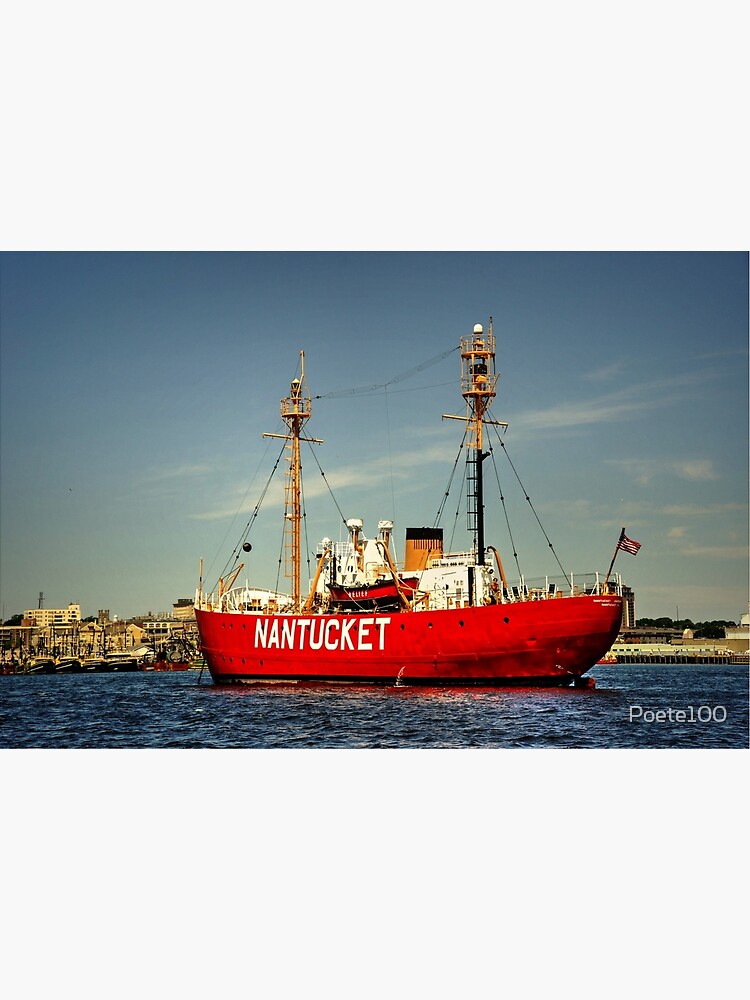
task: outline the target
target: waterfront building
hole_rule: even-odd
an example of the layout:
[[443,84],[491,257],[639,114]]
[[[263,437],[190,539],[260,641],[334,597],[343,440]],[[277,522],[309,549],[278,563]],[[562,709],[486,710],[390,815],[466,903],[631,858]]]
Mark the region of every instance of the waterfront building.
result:
[[735,640],[746,648],[750,649],[750,612],[742,614],[739,626],[733,628],[727,627],[725,633],[727,639]]
[[623,608],[622,629],[630,629],[634,628],[636,624],[635,601],[635,595],[632,589],[620,581],[622,597],[623,597]]
[[174,603],[172,615],[173,618],[182,621],[194,621],[194,598],[183,598]]
[[65,626],[81,621],[81,608],[79,603],[70,603],[67,609],[50,609],[40,608],[23,611],[24,620],[28,619],[32,625],[38,628],[47,628],[55,626]]
[[159,619],[142,619],[142,627],[147,637],[147,641],[155,643],[163,643],[168,641],[172,635],[176,633],[183,634],[185,630],[184,625],[184,621],[179,621],[169,618],[163,618]]

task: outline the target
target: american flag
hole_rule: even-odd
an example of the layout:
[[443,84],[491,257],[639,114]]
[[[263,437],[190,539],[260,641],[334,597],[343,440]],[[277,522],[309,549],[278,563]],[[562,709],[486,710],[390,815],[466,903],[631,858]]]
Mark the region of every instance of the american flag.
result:
[[635,556],[642,545],[640,543],[629,538],[625,535],[623,530],[618,543],[618,548]]

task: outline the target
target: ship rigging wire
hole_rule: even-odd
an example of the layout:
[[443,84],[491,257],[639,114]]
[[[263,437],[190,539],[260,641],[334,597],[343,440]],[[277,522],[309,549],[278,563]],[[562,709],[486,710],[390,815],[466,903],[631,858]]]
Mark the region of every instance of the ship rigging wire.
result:
[[[548,546],[565,578],[569,579],[568,575],[562,565],[553,544],[550,539],[540,519],[528,493],[511,459],[504,441],[503,441],[496,426],[494,429],[499,443],[509,463],[518,483],[544,537],[547,542]],[[494,453],[493,455],[493,466],[494,464]]]
[[461,509],[461,504],[465,497],[465,490],[467,475],[468,463],[464,463],[463,473],[461,487],[454,516],[452,529],[448,547],[449,552],[453,549],[454,541]]
[[310,447],[311,452],[314,458],[326,486],[344,525],[346,528],[346,519],[338,503],[325,474],[317,458],[315,451]]
[[[306,504],[304,488],[304,480],[301,476],[300,481],[302,516],[302,527],[304,534],[304,545],[306,556],[306,561],[308,578],[309,580],[311,575],[310,548],[307,526],[307,519]],[[311,451],[313,445],[309,444]]]
[[[285,446],[282,446],[281,450],[253,510],[240,538],[220,573],[220,577],[226,577],[235,567],[240,557],[240,552],[259,513],[275,473],[284,454]],[[237,515],[236,513],[224,537],[226,538]],[[241,507],[251,486],[248,486],[240,506]]]
[[456,346],[394,377],[384,384],[374,384],[341,390],[335,390],[328,393],[314,396],[315,400],[338,398],[354,395],[373,393],[402,381],[432,366],[461,348]]
[[468,431],[465,429],[451,472],[445,493],[444,493],[433,523],[434,528],[438,527],[442,518],[445,506],[449,497],[453,480],[465,443]]
[[494,452],[490,449],[492,456],[492,462],[504,515],[509,538],[511,544],[512,552],[519,579],[523,578],[522,575],[515,542],[510,524],[509,516],[501,484],[497,467],[494,456]]
[[[316,395],[312,398],[317,400],[339,398],[360,394],[374,393],[384,389],[386,397],[388,388],[432,366],[458,350],[457,345],[395,376],[386,383],[363,386]],[[237,564],[241,547],[246,540],[253,523],[256,519],[272,479],[284,452],[283,446],[272,471],[249,520],[237,544],[227,560],[219,577],[225,577]],[[226,531],[221,544],[217,550],[217,554],[222,549],[255,479],[255,474],[250,481],[235,514]],[[316,457],[316,462],[344,525],[346,520]],[[395,500],[392,469],[391,467],[391,481],[392,503],[395,512]],[[206,576],[210,574],[215,558],[206,570]],[[299,361],[295,373],[296,378],[300,368]],[[390,433],[388,429],[389,454],[390,456]],[[388,425],[388,412],[385,418]]]
[[[317,395],[314,399],[328,399],[375,392],[382,390],[386,401],[386,420],[389,456],[392,465],[389,417],[387,407],[388,387],[402,381],[442,360],[460,348],[454,347],[396,376],[384,384],[364,386]],[[239,540],[224,566],[220,578],[224,578],[236,567],[243,547],[257,518],[273,478],[283,457],[286,445],[282,445],[273,467]],[[487,426],[492,428],[527,502],[552,554],[564,577],[568,576],[529,496],[497,427],[488,421]],[[514,560],[519,577],[522,577],[518,554],[510,523],[509,515],[495,459],[494,450],[490,444],[489,449]],[[449,478],[447,486],[434,520],[433,527],[439,526],[449,497],[460,458],[466,444],[468,428],[464,432]],[[312,445],[308,442],[311,453],[345,528],[346,519]],[[467,470],[465,465],[461,492],[453,521],[449,548],[452,548],[463,498]],[[307,534],[306,507],[302,485],[302,517],[305,535],[305,545],[308,576],[310,575],[310,548]],[[284,523],[277,569],[276,588],[278,593],[287,527]],[[255,475],[243,497],[237,512],[242,508]],[[394,493],[393,476],[391,467],[391,492]],[[395,511],[395,495],[392,495],[392,503]],[[225,535],[225,539],[231,529],[231,523]]]
[[[487,426],[492,427],[500,445],[539,527],[556,562],[565,578],[569,578],[545,529],[515,466],[512,461],[506,445],[501,436],[498,427],[487,422]],[[490,454],[497,484],[500,502],[502,507],[513,556],[519,578],[522,576],[515,539],[514,539],[505,497],[500,480],[494,450],[490,444]],[[447,487],[442,499],[433,523],[433,527],[439,526],[450,494],[457,467],[466,442],[467,433],[465,429],[450,475]],[[464,487],[467,476],[467,468],[465,464],[462,482],[462,486],[454,516],[452,529],[448,547],[452,548],[462,503],[464,499]]]

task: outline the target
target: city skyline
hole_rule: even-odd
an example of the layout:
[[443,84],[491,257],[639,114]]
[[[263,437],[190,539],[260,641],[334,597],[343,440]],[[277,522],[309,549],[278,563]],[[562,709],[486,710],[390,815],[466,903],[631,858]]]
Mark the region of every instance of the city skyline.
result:
[[[558,572],[543,535],[524,520],[527,492],[566,573],[605,572],[622,527],[643,546],[636,556],[620,552],[614,569],[635,592],[637,616],[737,620],[747,607],[747,257],[745,253],[535,252],[299,252],[230,253],[3,253],[2,258],[2,620],[36,605],[40,590],[49,608],[81,603],[84,618],[105,607],[120,618],[163,612],[195,591],[201,558],[210,587],[252,513],[279,449],[261,434],[280,431],[279,400],[286,395],[303,349],[313,408],[307,431],[325,442],[302,458],[306,469],[307,551],[341,530],[329,488],[344,517],[362,517],[371,536],[380,518],[393,518],[397,553],[406,527],[433,523],[460,441],[457,425],[441,415],[462,412],[457,341],[492,315],[500,378],[491,416],[510,425],[493,447],[513,534],[507,537],[502,505],[487,497],[488,532],[510,566],[515,545],[526,577]],[[289,589],[278,569],[284,460],[263,506],[247,569],[252,586]],[[454,483],[442,524],[451,538],[460,486]],[[516,470],[524,488],[514,499]]]

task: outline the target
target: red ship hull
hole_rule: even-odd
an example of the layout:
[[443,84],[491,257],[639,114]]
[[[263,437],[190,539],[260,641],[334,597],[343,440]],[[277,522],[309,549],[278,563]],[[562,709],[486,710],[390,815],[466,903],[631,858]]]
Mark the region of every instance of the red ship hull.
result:
[[556,598],[434,611],[333,615],[271,615],[195,610],[202,648],[213,681],[218,684],[250,682],[333,682],[435,685],[492,685],[509,684],[568,685],[592,668],[613,643],[621,624],[622,598],[613,595]]

